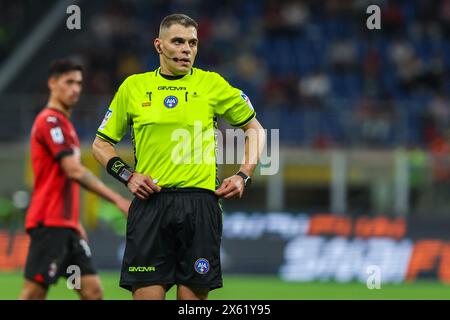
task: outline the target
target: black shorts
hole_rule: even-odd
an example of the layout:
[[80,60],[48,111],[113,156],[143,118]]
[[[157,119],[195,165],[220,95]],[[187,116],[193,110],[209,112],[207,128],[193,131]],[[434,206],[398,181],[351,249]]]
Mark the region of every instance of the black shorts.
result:
[[213,192],[205,189],[185,188],[187,189],[163,189],[160,193],[151,195],[147,200],[134,199],[131,205],[128,216],[126,245],[121,272],[120,286],[131,291],[133,287],[137,287],[162,284],[168,291],[173,284],[179,284],[195,288],[207,288],[211,290],[222,287],[222,277],[220,257],[220,248],[222,233],[222,211],[217,198]]
[[73,268],[68,269],[69,266],[74,265],[80,267],[80,275],[86,275],[97,274],[93,266],[91,258],[91,251],[86,241],[80,237],[76,231],[70,228],[40,226],[29,230],[28,232],[31,238],[29,250],[25,267],[25,278],[40,284],[45,288],[57,282],[58,278],[62,276],[68,277],[74,274]]

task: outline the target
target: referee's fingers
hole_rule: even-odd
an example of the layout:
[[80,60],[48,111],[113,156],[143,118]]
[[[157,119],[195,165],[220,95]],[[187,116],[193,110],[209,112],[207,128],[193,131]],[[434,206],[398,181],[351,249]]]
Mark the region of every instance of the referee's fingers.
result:
[[138,190],[133,194],[137,197],[143,200],[147,199],[150,195],[148,193],[138,189]]
[[149,194],[149,195],[154,193],[154,192],[150,186],[149,187],[147,183],[145,183],[145,179],[144,182],[140,183],[139,187],[138,189],[144,192]]
[[161,190],[161,187],[155,184],[150,177],[146,176],[144,180],[146,184],[152,191],[151,193],[158,192],[162,191]]
[[219,196],[223,196],[228,194],[236,190],[236,186],[232,183],[228,183],[224,189],[215,193]]
[[155,183],[151,181],[151,184],[150,185],[151,189],[155,192],[159,192],[161,191],[161,187],[156,184]]
[[240,190],[238,189],[234,189],[236,190],[233,190],[224,195],[225,200],[226,199],[229,199],[237,197],[239,194],[240,196]]
[[216,195],[221,196],[226,193],[224,193],[224,192],[226,188],[229,184],[229,181],[228,180],[224,180],[217,190],[215,191]]

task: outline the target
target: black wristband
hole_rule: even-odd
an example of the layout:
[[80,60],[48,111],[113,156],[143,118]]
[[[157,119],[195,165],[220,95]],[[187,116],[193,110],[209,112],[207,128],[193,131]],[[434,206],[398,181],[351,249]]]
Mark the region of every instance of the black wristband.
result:
[[106,168],[108,173],[121,182],[127,186],[128,181],[130,180],[134,171],[131,166],[130,166],[124,162],[121,158],[117,157],[112,157],[108,162]]

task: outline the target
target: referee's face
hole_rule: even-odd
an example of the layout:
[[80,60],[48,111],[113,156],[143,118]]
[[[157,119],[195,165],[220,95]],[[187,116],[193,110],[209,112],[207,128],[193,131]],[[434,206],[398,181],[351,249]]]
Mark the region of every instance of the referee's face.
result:
[[156,49],[160,55],[161,72],[170,75],[183,75],[189,73],[194,63],[197,52],[198,46],[197,30],[192,26],[186,27],[179,24],[174,24],[167,28],[161,30],[159,37],[154,42]]

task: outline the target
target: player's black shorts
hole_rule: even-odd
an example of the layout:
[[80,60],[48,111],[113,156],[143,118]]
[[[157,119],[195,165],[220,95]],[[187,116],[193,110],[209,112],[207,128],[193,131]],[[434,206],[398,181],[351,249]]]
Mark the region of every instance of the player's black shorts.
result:
[[168,291],[173,284],[179,284],[195,288],[207,288],[211,290],[222,287],[222,277],[220,257],[220,248],[222,233],[222,212],[216,195],[211,191],[203,189],[186,188],[184,189],[164,189],[159,193],[151,195],[147,200],[134,199],[130,207],[127,224],[127,238],[121,274],[120,286],[131,291],[133,287],[139,287],[159,284],[165,286]]
[[79,267],[80,275],[86,275],[97,274],[93,266],[91,258],[91,251],[86,241],[80,237],[76,231],[70,228],[39,226],[28,231],[31,238],[29,250],[25,267],[25,278],[40,284],[45,288],[57,282],[58,278],[62,276],[68,277],[74,274],[74,269],[67,270],[69,266],[74,265]]

